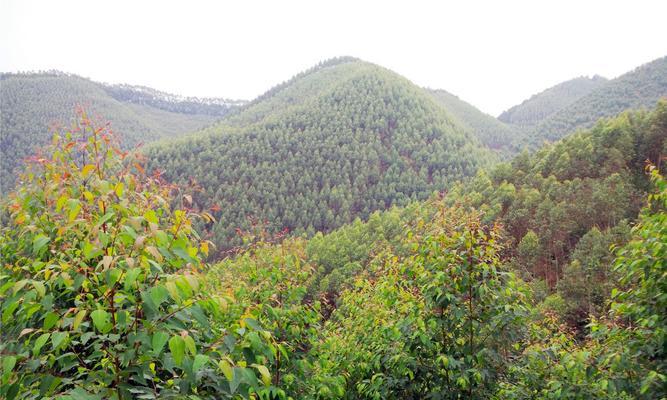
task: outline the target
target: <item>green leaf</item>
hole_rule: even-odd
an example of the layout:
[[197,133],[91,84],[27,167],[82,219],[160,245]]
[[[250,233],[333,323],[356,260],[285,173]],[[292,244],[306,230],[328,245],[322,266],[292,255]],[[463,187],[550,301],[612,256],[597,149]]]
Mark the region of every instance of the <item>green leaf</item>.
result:
[[81,209],[81,207],[80,202],[76,199],[70,199],[67,201],[68,209],[69,209],[68,216],[68,220],[70,223],[74,221],[77,217]]
[[262,365],[256,365],[252,365],[260,372],[262,379],[263,383],[267,386],[271,384],[271,376],[269,371],[266,366]]
[[72,389],[69,393],[69,396],[64,396],[63,399],[65,399],[68,397],[72,400],[101,400],[102,398],[101,396],[88,393],[87,391],[82,388],[74,388],[76,389]]
[[193,338],[192,337],[188,335],[183,339],[186,346],[189,352],[194,356],[197,352],[196,346]]
[[24,279],[17,282],[13,285],[13,291],[15,294],[19,292],[29,281],[30,280]]
[[172,356],[177,366],[180,366],[182,363],[185,351],[185,343],[182,337],[177,335],[172,337],[169,341],[169,348]]
[[129,291],[141,272],[141,268],[132,268],[128,270],[127,269],[126,276],[124,283],[124,289],[125,291]]
[[209,359],[209,357],[205,355],[201,354],[197,354],[195,357],[193,364],[193,372],[196,373],[204,366],[208,363]]
[[238,367],[234,367],[232,375],[233,379],[231,380],[229,384],[230,386],[230,390],[232,394],[236,391],[241,382],[243,369]]
[[234,375],[234,371],[231,365],[227,360],[223,359],[221,360],[220,360],[218,364],[223,373],[229,382],[233,381]]
[[37,338],[33,347],[33,355],[36,356],[40,353],[40,351],[49,338],[50,337],[50,333],[44,333]]
[[152,338],[152,348],[155,354],[158,355],[161,351],[164,346],[167,342],[169,338],[169,335],[165,332],[160,331],[155,333]]
[[167,290],[165,287],[161,286],[156,286],[150,290],[150,296],[152,300],[156,307],[159,307],[161,303],[165,301],[169,295]]
[[245,318],[245,323],[254,330],[258,331],[262,331],[263,330],[262,328],[256,320],[252,318]]
[[145,213],[144,214],[144,218],[150,223],[158,224],[158,219],[156,214],[154,210],[149,210]]
[[14,312],[19,305],[19,299],[13,299],[15,300],[11,300],[8,304],[4,305],[5,307],[2,314],[2,323],[5,324],[9,322],[9,321],[12,317]]
[[37,255],[40,254],[41,250],[47,245],[50,240],[50,238],[42,234],[38,234],[33,240],[33,253]]
[[63,342],[68,336],[68,332],[54,332],[52,335],[51,339],[52,343],[52,349],[54,350],[58,349]]
[[33,279],[32,284],[33,286],[39,295],[40,297],[44,297],[46,292],[46,291],[45,287],[43,283],[39,281],[34,281]]
[[110,323],[110,316],[105,310],[99,309],[91,312],[91,318],[93,321],[94,325],[99,332],[105,333],[109,327]]
[[45,330],[49,330],[56,325],[56,323],[60,320],[60,316],[54,312],[50,312],[45,315],[44,319],[43,328]]
[[81,171],[84,178],[88,176],[95,168],[95,165],[89,164],[83,167]]
[[16,363],[16,357],[12,356],[5,356],[3,357],[2,358],[2,362],[3,372],[5,376],[8,376],[9,374],[13,369]]
[[85,316],[87,312],[86,310],[80,310],[76,315],[73,322],[72,326],[73,330],[77,330],[80,325],[85,317]]

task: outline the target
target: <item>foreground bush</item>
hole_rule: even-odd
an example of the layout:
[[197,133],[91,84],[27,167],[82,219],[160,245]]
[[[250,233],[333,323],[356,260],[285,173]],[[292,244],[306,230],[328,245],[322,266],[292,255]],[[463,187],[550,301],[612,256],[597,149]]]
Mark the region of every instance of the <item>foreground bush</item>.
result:
[[5,220],[0,236],[0,359],[1,363],[0,398],[124,399],[129,398],[230,398],[269,390],[270,374],[261,363],[273,356],[267,334],[260,330],[255,321],[247,318],[222,324],[226,300],[207,294],[200,280],[201,256],[208,253],[208,242],[201,241],[191,225],[192,212],[169,207],[172,203],[188,204],[188,196],[173,199],[171,195],[178,192],[155,177],[146,177],[139,162],[116,148],[107,127],[95,127],[82,112],[78,125],[65,135],[55,135],[47,155],[34,157],[19,189],[11,195],[3,209]]

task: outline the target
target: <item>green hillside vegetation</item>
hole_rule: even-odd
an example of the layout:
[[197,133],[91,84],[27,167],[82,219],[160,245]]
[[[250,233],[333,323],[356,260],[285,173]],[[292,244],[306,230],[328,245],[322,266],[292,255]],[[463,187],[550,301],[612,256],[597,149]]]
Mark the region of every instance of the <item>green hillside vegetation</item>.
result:
[[230,398],[236,395],[248,398],[258,393],[266,398],[269,373],[265,366],[275,357],[276,347],[251,316],[236,317],[234,305],[227,298],[208,291],[204,279],[202,258],[210,246],[192,229],[192,219],[199,216],[186,209],[170,207],[172,196],[181,197],[173,187],[145,174],[137,159],[117,148],[112,132],[81,115],[77,120],[79,130],[58,135],[43,157],[30,164],[20,188],[3,201],[0,241],[0,399],[55,398],[69,400],[85,399]]
[[163,110],[178,113],[187,114],[208,115],[222,117],[227,115],[246,103],[245,101],[214,98],[207,98],[185,97],[174,95],[143,86],[136,86],[124,84],[118,84],[114,85],[105,85],[105,89],[111,96],[120,101],[124,102],[144,105]]
[[587,77],[580,77],[561,83],[532,96],[528,99],[504,112],[497,119],[505,123],[521,127],[531,127],[590,93],[594,90],[603,86],[609,80],[600,76],[595,76],[591,78]]
[[[662,103],[652,112],[625,113],[530,156],[526,154],[510,164],[502,164],[451,191],[445,196],[371,215],[367,223],[359,220],[327,234],[319,234],[307,241],[298,237],[273,246],[267,236],[255,236],[253,244],[238,257],[224,260],[209,271],[209,281],[216,291],[235,297],[268,330],[285,353],[270,366],[273,385],[283,388],[292,399],[386,399],[421,398],[437,394],[438,398],[551,399],[589,398],[610,399],[653,399],[665,394],[665,329],[664,306],[667,185],[652,166],[652,184],[644,172],[644,161],[660,162],[667,137],[667,103]],[[558,165],[552,160],[576,153],[583,164]]]
[[578,129],[591,127],[599,118],[610,117],[628,109],[651,108],[659,99],[667,97],[667,56],[646,64],[607,82],[592,91],[587,95],[554,113],[528,131],[528,140],[532,141],[535,146],[541,145],[544,140],[555,141]]
[[53,132],[51,128],[59,125],[68,128],[72,120],[72,110],[78,105],[83,106],[92,117],[97,116],[105,121],[110,121],[115,132],[121,137],[126,148],[131,148],[140,143],[146,143],[167,137],[172,137],[196,130],[211,124],[220,117],[203,113],[184,113],[179,110],[165,110],[166,106],[158,107],[151,104],[139,104],[112,97],[108,92],[109,87],[77,76],[60,73],[37,73],[35,74],[2,74],[0,82],[0,108],[2,112],[0,118],[0,186],[5,192],[14,186],[17,168],[21,169],[24,158],[50,142]]
[[[76,130],[59,135],[23,176],[24,184],[3,202],[0,235],[0,398],[128,399],[133,398],[252,399],[588,399],[652,399],[667,396],[666,318],[667,184],[660,173],[667,143],[667,101],[650,111],[626,112],[532,154],[524,153],[510,163],[500,164],[425,200],[378,212],[328,233],[311,237],[277,237],[258,226],[237,254],[209,267],[202,261],[213,244],[196,232],[194,218],[213,223],[210,213],[192,211],[193,198],[142,168],[136,155],[115,148],[113,134],[81,115]],[[337,99],[349,97],[369,111],[400,103],[418,111],[443,110],[425,94],[380,67],[352,62],[322,68],[350,67],[349,80],[308,102],[308,110],[330,124],[329,112],[338,114]],[[471,143],[444,115],[441,120],[431,116],[432,132],[459,133],[465,150]],[[213,133],[191,142],[214,143],[216,138],[253,137],[241,127],[224,134]],[[284,126],[310,129],[303,113],[286,113]],[[281,138],[262,122],[261,138]],[[280,149],[278,140],[268,141],[270,148]],[[156,146],[149,157],[164,151]]]
[[521,145],[518,141],[518,130],[516,127],[506,124],[491,116],[482,112],[478,109],[454,95],[444,90],[439,89],[429,91],[451,116],[455,118],[458,123],[468,131],[474,134],[479,140],[483,144],[499,153],[499,155],[506,158],[514,154],[519,150]]
[[296,234],[327,231],[352,221],[357,217],[366,218],[373,211],[424,199],[435,191],[442,190],[458,179],[475,173],[479,166],[492,161],[495,157],[476,141],[475,137],[457,124],[430,95],[407,80],[381,67],[346,58],[327,62],[274,89],[236,114],[192,137],[148,147],[146,151],[150,167],[164,171],[164,178],[182,185],[201,185],[193,197],[197,206],[210,211],[218,221],[210,228],[221,251],[239,243],[235,228],[250,229],[250,218],[269,221],[271,232],[286,229]]
[[565,310],[571,323],[584,323],[588,315],[597,315],[605,305],[615,280],[610,269],[609,246],[623,243],[629,233],[628,221],[634,220],[642,204],[643,195],[648,189],[644,171],[647,160],[659,166],[667,150],[667,102],[662,101],[653,112],[627,112],[613,119],[600,121],[588,131],[577,133],[539,151],[533,157],[524,152],[509,164],[502,164],[487,172],[481,172],[471,182],[456,186],[448,195],[448,202],[463,204],[484,211],[484,220],[501,222],[513,245],[512,264],[526,279],[544,281],[545,287],[556,288],[563,299]]

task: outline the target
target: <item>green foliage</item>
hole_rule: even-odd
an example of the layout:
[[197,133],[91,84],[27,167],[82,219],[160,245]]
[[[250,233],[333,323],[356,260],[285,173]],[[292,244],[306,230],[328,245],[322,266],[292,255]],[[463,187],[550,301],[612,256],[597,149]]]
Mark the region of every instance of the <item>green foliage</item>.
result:
[[[442,208],[435,214],[432,222],[418,224],[416,232],[408,233],[407,241],[412,244],[410,253],[400,258],[389,251],[379,254],[372,263],[370,275],[362,274],[353,287],[342,294],[339,307],[325,326],[323,341],[313,350],[318,357],[315,391],[320,398],[412,398],[428,396],[435,398],[487,397],[492,392],[498,377],[507,366],[515,352],[513,345],[521,336],[521,328],[527,315],[527,297],[521,284],[510,274],[499,270],[495,232],[481,228],[476,215],[468,215],[459,210]],[[338,376],[345,376],[345,386],[334,379]]]
[[567,310],[563,313],[571,324],[586,324],[589,316],[601,317],[606,308],[612,289],[616,286],[619,277],[612,267],[614,257],[609,248],[622,245],[630,239],[630,229],[627,223],[621,223],[603,232],[594,227],[581,238],[573,250],[570,263],[564,268],[562,279],[558,283],[558,291],[567,303]]
[[667,183],[654,166],[650,169],[656,191],[649,196],[648,205],[643,211],[638,224],[633,230],[633,239],[618,251],[615,266],[618,272],[622,274],[621,289],[615,293],[612,315],[624,321],[622,327],[612,330],[609,335],[615,340],[618,353],[609,354],[610,358],[622,357],[628,360],[623,366],[629,377],[630,383],[639,386],[640,398],[664,398],[667,394],[667,307]]
[[[613,302],[611,310],[600,320],[592,319],[590,335],[583,341],[575,341],[572,335],[560,326],[557,316],[551,312],[556,301],[550,300],[543,303],[545,317],[532,326],[530,339],[522,357],[511,367],[506,380],[502,381],[496,399],[663,399],[667,393],[666,361],[667,321],[664,311],[667,305],[665,272],[667,255],[667,184],[652,166],[652,177],[656,192],[649,196],[649,204],[643,210],[638,224],[632,230],[633,239],[616,251],[615,272],[621,275],[620,286],[612,290]],[[586,242],[597,243],[604,235],[593,230]],[[593,258],[596,250],[586,256]],[[599,261],[606,260],[607,256],[603,255]]]
[[604,363],[604,349],[598,342],[592,341],[582,345],[573,340],[568,333],[552,329],[559,326],[557,319],[548,319],[539,324],[532,325],[530,339],[522,355],[511,365],[505,378],[499,383],[497,392],[491,398],[501,400],[554,400],[569,399],[573,400],[602,399],[610,400],[617,399],[634,399],[628,392],[616,386]]
[[447,112],[453,116],[459,124],[478,138],[481,143],[498,152],[501,157],[507,158],[517,152],[523,146],[518,141],[519,130],[489,115],[482,112],[473,106],[444,90],[432,90],[430,92],[438,102],[442,104]]
[[550,116],[573,103],[597,89],[603,87],[608,81],[607,79],[597,75],[591,78],[585,77],[575,78],[552,87],[532,96],[528,99],[502,113],[498,117],[499,121],[519,127],[533,127]]
[[317,341],[321,319],[319,303],[310,297],[307,290],[314,278],[314,268],[307,260],[305,252],[305,242],[301,239],[285,240],[280,246],[271,245],[261,239],[253,247],[237,257],[225,260],[208,271],[208,280],[217,293],[225,293],[234,299],[234,305],[227,313],[244,313],[238,317],[244,320],[251,318],[271,333],[274,351],[262,376],[266,383],[272,383],[273,390],[260,392],[260,394],[268,393],[273,398],[282,399],[289,398],[298,399],[304,397],[304,382],[310,379],[309,373],[311,360],[308,352],[313,343]]
[[492,159],[489,153],[452,120],[432,97],[405,79],[380,67],[359,61],[345,60],[330,65],[326,64],[280,87],[247,106],[240,112],[192,138],[149,147],[147,151],[151,169],[163,170],[166,178],[181,184],[200,184],[202,189],[194,196],[195,205],[212,210],[219,222],[210,227],[221,251],[240,244],[234,229],[248,230],[250,217],[267,222],[272,233],[286,228],[297,234],[329,231],[352,221],[358,217],[365,219],[374,211],[426,198],[434,192],[446,188],[456,180],[475,172],[478,166]]
[[64,131],[70,128],[72,108],[81,105],[87,108],[91,115],[100,115],[111,121],[115,132],[122,137],[124,147],[128,148],[162,138],[176,136],[202,128],[214,122],[217,118],[193,106],[194,102],[172,101],[159,101],[160,97],[151,95],[152,102],[137,100],[137,96],[144,100],[148,89],[139,92],[129,89],[118,93],[120,89],[97,83],[74,75],[53,72],[28,74],[0,74],[0,84],[2,91],[0,98],[0,132],[0,186],[6,195],[13,188],[18,174],[23,168],[23,159],[49,143],[51,128],[61,126]]
[[535,146],[540,146],[544,140],[555,141],[578,129],[592,127],[599,119],[614,116],[629,109],[636,109],[652,107],[658,101],[667,95],[667,57],[662,57],[624,74],[603,84],[584,96],[557,111],[527,130],[526,137]]
[[0,355],[2,367],[0,398],[123,399],[138,398],[231,398],[236,394],[244,397],[266,386],[258,382],[264,371],[262,364],[275,350],[267,339],[270,335],[246,321],[229,321],[224,318],[225,300],[203,288],[200,257],[207,252],[208,243],[201,241],[192,227],[190,210],[170,209],[171,195],[179,192],[155,178],[144,176],[137,160],[116,148],[109,130],[94,125],[82,114],[76,129],[61,136],[54,136],[52,148],[42,157],[36,157],[23,178],[23,185],[9,197],[3,210],[9,218],[0,235]]
[[[651,112],[625,113],[614,119],[601,121],[591,130],[573,135],[532,155],[525,153],[518,156],[509,164],[502,164],[488,172],[481,172],[470,182],[455,186],[446,197],[449,204],[460,203],[485,211],[485,221],[500,221],[510,236],[514,266],[529,278],[544,280],[554,289],[564,273],[571,274],[561,289],[573,291],[562,296],[573,302],[573,312],[581,313],[589,311],[599,312],[610,289],[606,280],[613,282],[605,263],[610,261],[608,245],[623,243],[622,227],[614,228],[625,219],[634,219],[641,206],[640,198],[649,184],[643,172],[645,160],[659,163],[662,148],[667,142],[667,104],[663,101]],[[588,274],[590,279],[584,281],[591,285],[600,285],[592,303],[586,303],[569,283],[576,279],[581,285],[583,276]],[[578,248],[581,237],[588,237]]]

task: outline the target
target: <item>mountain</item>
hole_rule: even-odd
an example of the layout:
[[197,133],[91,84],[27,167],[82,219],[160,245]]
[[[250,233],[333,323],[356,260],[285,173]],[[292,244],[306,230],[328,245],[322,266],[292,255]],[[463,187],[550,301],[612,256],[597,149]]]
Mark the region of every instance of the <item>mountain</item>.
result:
[[513,154],[520,148],[520,144],[516,142],[518,131],[516,127],[507,124],[481,111],[472,105],[460,99],[456,96],[442,89],[428,90],[432,95],[459,124],[477,137],[483,144],[492,149],[507,157]]
[[180,96],[156,90],[148,87],[123,84],[116,84],[114,85],[105,85],[105,89],[111,96],[120,101],[130,103],[145,105],[155,108],[178,113],[208,115],[220,117],[226,116],[234,109],[247,103],[247,101],[241,100],[233,100],[218,98],[204,98]]
[[326,231],[350,222],[357,217],[365,218],[373,211],[426,198],[434,191],[443,190],[456,180],[474,173],[479,166],[496,158],[449,115],[431,95],[401,76],[378,66],[351,58],[340,58],[323,63],[278,86],[219,123],[189,137],[146,147],[150,168],[163,170],[167,180],[186,185],[201,184],[194,198],[196,205],[213,210],[218,221],[211,229],[222,249],[237,244],[236,228],[249,229],[252,225],[248,218],[270,221],[272,231],[287,229],[296,233]]
[[2,111],[0,121],[0,189],[12,188],[16,176],[14,170],[22,164],[22,160],[50,140],[52,126],[69,126],[75,106],[82,105],[89,114],[111,122],[114,130],[122,139],[124,146],[128,148],[136,145],[197,130],[209,125],[235,109],[240,103],[216,99],[182,98],[146,88],[123,85],[112,86],[99,83],[74,75],[57,72],[0,75],[0,107]]
[[541,121],[590,93],[594,90],[602,86],[609,81],[605,78],[597,75],[591,78],[583,77],[576,78],[559,84],[532,96],[520,104],[513,107],[508,110],[503,112],[498,118],[502,122],[522,127],[534,126]]
[[658,100],[667,96],[667,56],[641,66],[601,85],[586,95],[557,111],[527,130],[527,137],[526,141],[535,147],[539,147],[543,141],[555,141],[578,129],[591,127],[599,118],[610,117],[628,109],[647,108],[653,107]]
[[[525,152],[512,161],[479,172],[474,179],[455,185],[446,195],[372,214],[365,223],[359,220],[308,240],[293,237],[275,245],[258,235],[243,254],[223,260],[207,270],[209,282],[240,305],[237,316],[250,309],[254,318],[274,335],[289,354],[270,366],[275,385],[286,389],[287,397],[340,399],[423,398],[433,393],[444,393],[446,398],[545,399],[566,391],[568,397],[649,399],[664,390],[663,380],[638,378],[663,369],[665,356],[660,347],[664,342],[664,303],[667,185],[656,172],[646,174],[645,159],[658,165],[667,148],[667,101],[662,101],[651,111],[631,111],[600,122],[532,154]],[[608,362],[622,355],[623,362]]]

